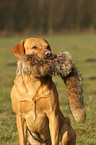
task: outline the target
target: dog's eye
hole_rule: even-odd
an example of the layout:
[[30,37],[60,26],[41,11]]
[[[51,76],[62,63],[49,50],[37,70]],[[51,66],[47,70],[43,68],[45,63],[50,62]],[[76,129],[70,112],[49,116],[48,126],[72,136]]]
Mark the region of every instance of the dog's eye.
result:
[[38,47],[34,46],[30,49],[38,49],[36,48]]

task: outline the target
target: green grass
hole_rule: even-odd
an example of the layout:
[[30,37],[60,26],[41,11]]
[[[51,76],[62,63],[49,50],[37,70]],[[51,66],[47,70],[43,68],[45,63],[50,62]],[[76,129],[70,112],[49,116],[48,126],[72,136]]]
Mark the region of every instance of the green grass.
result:
[[[77,123],[72,116],[70,112],[67,100],[66,86],[64,85],[62,80],[58,77],[54,77],[54,80],[58,89],[59,94],[60,106],[65,116],[69,117],[71,121],[71,123],[76,132],[77,136],[77,145],[96,145],[96,61],[92,62],[87,61],[89,58],[96,59],[96,35],[94,34],[92,35],[83,34],[79,35],[70,35],[46,36],[45,37],[49,42],[52,48],[52,51],[56,53],[56,52],[61,51],[69,51],[71,54],[76,65],[81,73],[82,73],[83,79],[84,98],[85,106],[87,114],[86,122],[84,123]],[[22,39],[24,39],[24,37],[17,37],[9,38],[11,37],[7,38],[0,38],[0,145],[18,145],[18,134],[17,130],[16,123],[15,115],[12,109],[11,104],[10,94],[11,88],[13,84],[13,81],[16,75],[15,73],[16,71],[16,66],[11,66],[7,64],[14,63],[18,60],[17,59],[12,53],[12,48]],[[95,77],[95,79],[90,79],[90,77]]]

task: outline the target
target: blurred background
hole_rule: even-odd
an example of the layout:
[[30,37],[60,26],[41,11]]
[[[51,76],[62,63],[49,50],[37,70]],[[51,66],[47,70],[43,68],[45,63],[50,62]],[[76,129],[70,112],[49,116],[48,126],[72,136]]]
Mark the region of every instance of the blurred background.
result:
[[77,141],[76,145],[96,145],[96,0],[0,0],[0,145],[18,145],[19,143],[15,114],[12,109],[10,93],[16,76],[16,71],[17,67],[16,64],[18,59],[14,55],[12,52],[13,47],[17,45],[22,39],[29,37],[43,37],[48,40],[48,41],[51,46],[53,54],[61,51],[68,51],[72,56],[74,62],[76,66],[82,75],[83,77],[83,89],[84,101],[87,117],[85,123],[77,123],[72,116],[68,105],[67,94],[67,89],[62,81],[59,76],[52,77],[56,85],[58,90],[60,107],[64,115],[65,116],[70,118],[71,124],[74,129],[75,129],[77,137]]
[[11,35],[15,33],[32,34],[49,34],[58,33],[69,31],[95,31],[96,29],[96,0],[0,0],[0,34],[3,35]]

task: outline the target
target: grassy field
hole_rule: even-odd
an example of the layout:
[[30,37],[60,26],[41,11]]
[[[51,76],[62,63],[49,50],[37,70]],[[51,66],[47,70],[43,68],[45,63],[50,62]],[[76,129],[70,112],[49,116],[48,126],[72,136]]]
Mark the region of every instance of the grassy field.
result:
[[[52,48],[53,53],[54,52],[63,51],[69,51],[71,54],[76,65],[81,73],[82,73],[83,79],[84,98],[85,106],[87,114],[86,122],[84,123],[77,123],[72,116],[70,112],[67,100],[66,86],[64,85],[62,80],[58,77],[53,78],[55,82],[58,89],[59,93],[60,106],[65,116],[69,117],[71,121],[71,123],[76,132],[77,136],[77,145],[96,145],[96,36],[95,34],[91,35],[84,34],[82,35],[72,35],[52,36],[45,36],[45,37],[49,42]],[[12,37],[7,38],[0,38],[0,145],[18,145],[18,134],[17,130],[16,123],[15,115],[12,109],[11,104],[10,94],[11,88],[13,84],[13,81],[16,75],[16,65],[13,65],[16,63],[17,59],[12,53],[12,48],[22,39],[24,39],[24,37]]]

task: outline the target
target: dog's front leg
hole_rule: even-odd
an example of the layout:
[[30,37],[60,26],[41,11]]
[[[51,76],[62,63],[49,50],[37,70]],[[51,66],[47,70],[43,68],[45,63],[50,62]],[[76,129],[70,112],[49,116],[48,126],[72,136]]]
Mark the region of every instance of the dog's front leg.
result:
[[17,121],[17,125],[19,136],[19,145],[26,145],[26,125],[24,119],[21,118],[20,114],[17,114],[16,117]]
[[58,114],[57,114],[54,112],[53,112],[48,116],[49,120],[49,126],[51,137],[51,139],[52,145],[59,145],[59,127]]

